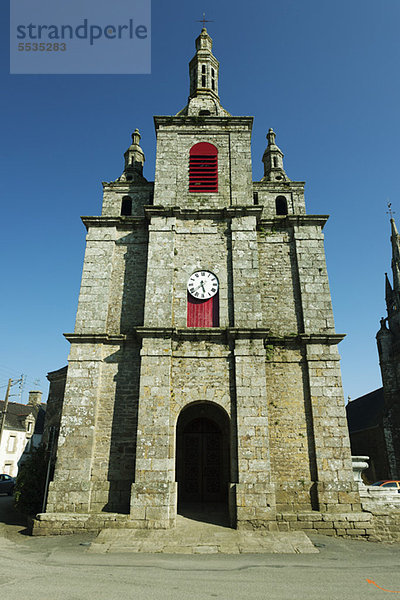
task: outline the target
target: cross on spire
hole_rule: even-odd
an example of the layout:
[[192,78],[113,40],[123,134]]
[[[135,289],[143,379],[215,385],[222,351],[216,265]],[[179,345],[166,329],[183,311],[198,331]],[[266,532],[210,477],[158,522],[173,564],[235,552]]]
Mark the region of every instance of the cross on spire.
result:
[[387,203],[388,211],[386,211],[386,214],[389,214],[391,219],[393,219],[393,215],[395,214],[395,211],[392,211],[392,203],[390,202]]
[[205,28],[205,23],[208,22],[215,22],[211,20],[207,20],[205,17],[205,13],[203,13],[203,18],[201,20],[197,20],[197,22],[202,22],[203,24],[203,28]]

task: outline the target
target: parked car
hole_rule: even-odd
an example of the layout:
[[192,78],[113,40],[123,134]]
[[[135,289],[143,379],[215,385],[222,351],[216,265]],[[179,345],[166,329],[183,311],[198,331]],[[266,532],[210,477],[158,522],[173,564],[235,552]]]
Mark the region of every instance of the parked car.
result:
[[0,494],[5,494],[12,495],[15,487],[15,480],[14,478],[7,474],[0,474]]
[[382,487],[383,488],[397,488],[400,494],[400,480],[381,480],[383,481],[378,481],[372,484],[374,486]]

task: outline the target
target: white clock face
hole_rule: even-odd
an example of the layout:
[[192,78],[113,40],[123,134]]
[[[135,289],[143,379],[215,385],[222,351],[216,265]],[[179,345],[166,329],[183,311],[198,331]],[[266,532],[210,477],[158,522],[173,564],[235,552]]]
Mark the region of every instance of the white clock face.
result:
[[212,273],[208,271],[197,271],[189,278],[187,286],[188,291],[191,295],[197,299],[202,300],[206,300],[212,297],[217,293],[219,285],[217,277]]

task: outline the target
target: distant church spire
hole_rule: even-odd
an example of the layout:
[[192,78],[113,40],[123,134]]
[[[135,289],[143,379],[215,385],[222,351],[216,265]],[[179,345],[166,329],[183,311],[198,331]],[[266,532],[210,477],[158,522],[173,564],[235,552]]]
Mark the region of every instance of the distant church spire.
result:
[[264,153],[262,160],[264,164],[264,176],[262,181],[290,181],[285,172],[283,164],[283,157],[284,155],[275,142],[276,135],[272,128],[270,128],[267,135],[268,145]]
[[387,273],[385,273],[385,298],[387,306],[388,306],[392,303],[393,299],[393,292],[391,284],[388,277]]
[[397,230],[394,218],[393,217],[390,219],[391,225],[391,232],[392,254],[392,264],[391,264],[393,276],[393,290],[396,294],[400,294],[400,236]]
[[195,41],[196,53],[189,64],[190,88],[190,92],[188,104],[178,115],[216,116],[230,116],[228,112],[221,106],[218,93],[219,62],[212,53],[212,40],[204,26],[200,34]]

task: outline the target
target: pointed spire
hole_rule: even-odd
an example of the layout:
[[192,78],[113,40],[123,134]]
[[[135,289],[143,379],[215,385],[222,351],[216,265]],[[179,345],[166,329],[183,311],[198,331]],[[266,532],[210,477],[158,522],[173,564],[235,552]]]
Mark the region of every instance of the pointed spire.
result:
[[124,152],[125,164],[123,179],[130,181],[145,181],[143,174],[143,168],[145,160],[145,156],[143,151],[140,146],[140,142],[141,136],[139,130],[137,128],[132,134],[132,143],[125,153]]
[[219,62],[212,53],[212,40],[204,26],[200,34],[195,41],[196,53],[189,64],[190,88],[190,92],[188,104],[178,115],[213,116],[229,116],[229,113],[221,106],[218,93]]
[[392,254],[392,260],[393,286],[393,291],[398,294],[400,294],[400,238],[393,216],[390,220],[391,224],[391,232]]
[[284,155],[280,149],[275,143],[276,135],[272,128],[270,128],[267,135],[268,145],[264,153],[262,160],[264,164],[264,176],[262,181],[290,181],[284,170],[283,161],[283,157]]

